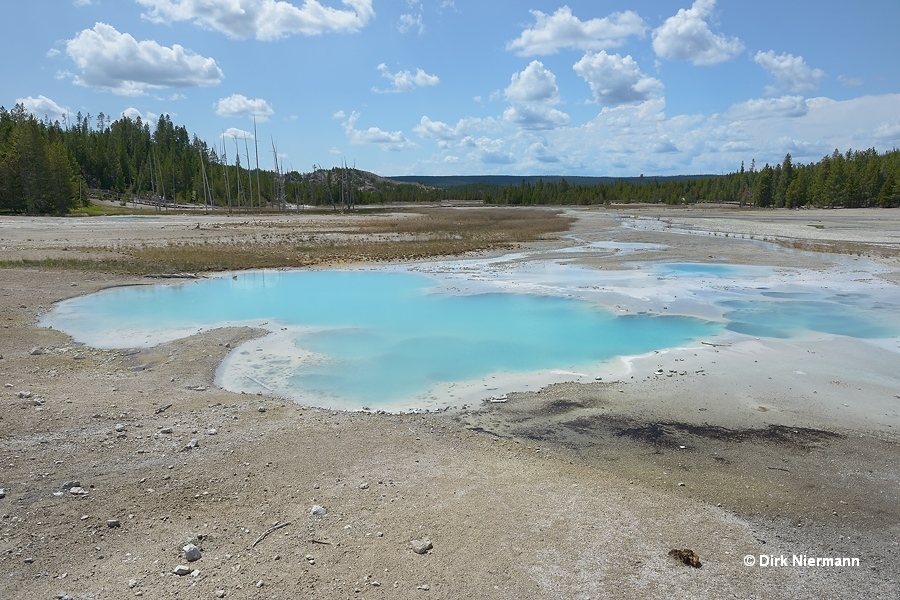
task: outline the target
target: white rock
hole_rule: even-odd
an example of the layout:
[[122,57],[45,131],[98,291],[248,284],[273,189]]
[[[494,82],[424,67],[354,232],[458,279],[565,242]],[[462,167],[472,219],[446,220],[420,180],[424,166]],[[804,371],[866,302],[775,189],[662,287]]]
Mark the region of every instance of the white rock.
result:
[[173,569],[173,573],[179,576],[183,576],[187,575],[193,571],[190,567],[183,565],[178,565]]
[[323,507],[319,505],[314,505],[311,509],[310,514],[314,516],[323,516],[327,514],[327,510]]
[[409,543],[412,549],[416,554],[427,554],[429,550],[433,549],[433,545],[430,539],[426,537],[422,538],[413,540]]
[[189,543],[183,547],[184,555],[185,559],[191,562],[201,559],[201,552],[199,548],[195,545],[193,543]]

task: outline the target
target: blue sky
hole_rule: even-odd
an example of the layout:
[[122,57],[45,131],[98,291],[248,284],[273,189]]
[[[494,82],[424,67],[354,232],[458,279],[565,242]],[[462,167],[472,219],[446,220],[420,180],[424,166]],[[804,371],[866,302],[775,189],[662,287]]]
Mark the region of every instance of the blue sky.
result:
[[152,122],[168,113],[174,123],[233,154],[236,140],[252,142],[255,114],[263,168],[272,168],[273,140],[286,168],[302,171],[346,162],[383,175],[530,174],[633,176],[732,172],[754,159],[758,165],[780,162],[789,151],[796,162],[815,162],[835,149],[900,148],[900,1],[760,0],[753,2],[694,0],[571,1],[517,0],[32,0],[4,3],[0,103],[9,109],[19,101],[39,117],[82,114],[138,117]]

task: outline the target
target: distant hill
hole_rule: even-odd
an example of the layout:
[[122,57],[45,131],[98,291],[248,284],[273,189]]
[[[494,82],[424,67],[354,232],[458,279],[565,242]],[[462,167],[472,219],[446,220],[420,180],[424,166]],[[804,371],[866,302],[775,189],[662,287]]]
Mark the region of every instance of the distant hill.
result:
[[572,186],[594,186],[600,184],[609,184],[619,181],[630,183],[645,183],[701,179],[712,177],[712,175],[684,175],[672,176],[616,177],[566,176],[550,175],[536,176],[488,175],[467,175],[465,176],[389,176],[384,178],[393,181],[403,183],[417,183],[431,187],[444,188],[477,184],[485,184],[501,186],[520,185],[524,182],[535,184],[539,179],[546,183],[557,183],[564,178]]

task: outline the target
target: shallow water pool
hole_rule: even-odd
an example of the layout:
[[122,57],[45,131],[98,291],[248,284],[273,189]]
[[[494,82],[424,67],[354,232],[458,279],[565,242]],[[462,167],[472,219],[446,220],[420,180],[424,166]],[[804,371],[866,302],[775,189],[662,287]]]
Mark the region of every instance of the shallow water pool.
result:
[[543,295],[500,293],[456,294],[436,291],[434,279],[421,274],[377,271],[261,271],[177,284],[117,288],[60,303],[44,322],[71,335],[76,341],[99,347],[147,346],[189,335],[201,329],[237,324],[264,325],[273,332],[267,343],[239,348],[225,361],[219,377],[224,386],[237,391],[267,391],[303,402],[346,408],[378,408],[405,399],[428,396],[437,385],[488,378],[493,374],[582,369],[620,355],[632,355],[680,345],[717,333],[722,324],[687,316],[619,315],[586,300]]

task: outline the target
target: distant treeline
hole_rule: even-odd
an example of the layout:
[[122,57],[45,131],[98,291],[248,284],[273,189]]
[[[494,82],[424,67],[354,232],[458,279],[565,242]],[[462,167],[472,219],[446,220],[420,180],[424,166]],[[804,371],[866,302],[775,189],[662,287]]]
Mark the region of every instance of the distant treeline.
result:
[[592,185],[573,185],[563,178],[557,181],[524,180],[518,185],[504,186],[485,196],[485,201],[497,204],[526,205],[542,204],[577,205],[619,203],[650,203],[683,204],[701,202],[735,203],[744,206],[789,208],[808,207],[900,207],[900,150],[895,149],[883,154],[870,149],[862,151],[848,151],[843,154],[837,150],[817,163],[795,165],[789,153],[782,162],[773,166],[766,164],[759,170],[753,161],[747,170],[743,164],[738,172],[724,175],[689,178],[630,178]]
[[214,147],[188,133],[184,126],[175,126],[168,115],[160,116],[155,125],[125,116],[113,121],[101,112],[96,118],[78,113],[66,125],[33,116],[19,103],[11,111],[0,106],[0,212],[36,214],[61,214],[89,202],[88,190],[104,190],[104,197],[114,197],[123,202],[152,200],[163,205],[208,204],[240,210],[275,209],[291,205],[331,206],[445,200],[454,195],[447,190],[391,181],[360,170],[348,168],[317,169],[309,173],[258,170],[259,157],[272,158],[275,148],[256,145],[253,139],[227,139],[222,147]]
[[900,150],[879,154],[875,150],[836,152],[811,165],[794,164],[789,153],[781,164],[757,169],[755,163],[728,175],[631,178],[530,177],[406,178],[392,180],[352,168],[314,169],[311,173],[285,172],[280,164],[275,171],[258,169],[259,154],[275,153],[275,148],[257,147],[253,139],[226,139],[221,147],[210,146],[163,114],[154,125],[124,116],[114,121],[101,112],[96,118],[78,113],[68,124],[37,119],[18,103],[10,112],[0,106],[0,212],[36,214],[63,214],[90,201],[88,190],[104,190],[123,203],[137,199],[165,204],[211,205],[239,210],[275,209],[299,205],[343,207],[366,204],[459,200],[511,205],[568,204],[729,202],[759,207],[835,207],[900,206]]

